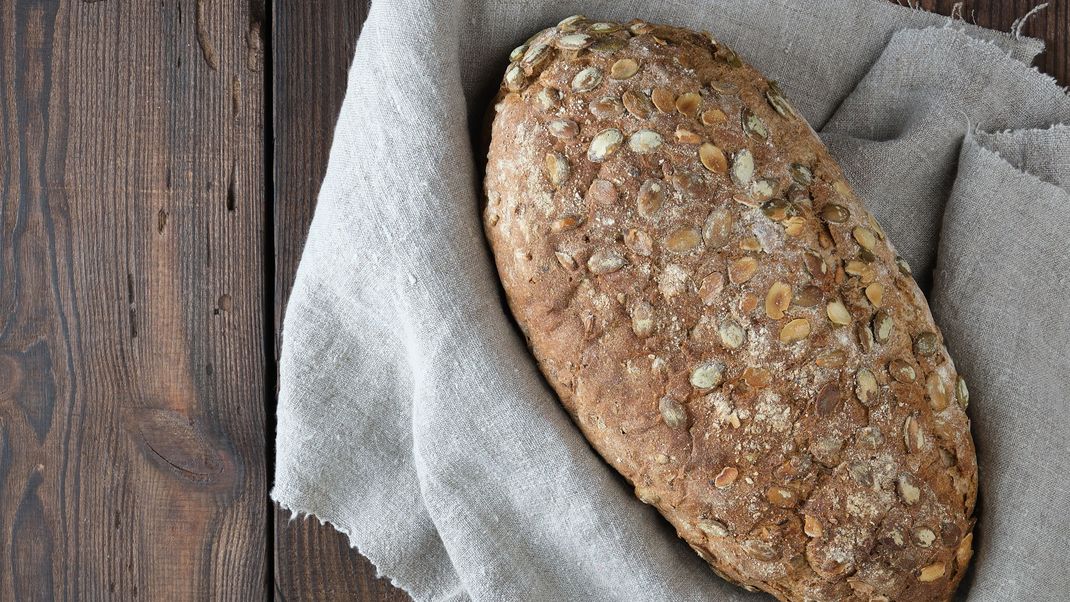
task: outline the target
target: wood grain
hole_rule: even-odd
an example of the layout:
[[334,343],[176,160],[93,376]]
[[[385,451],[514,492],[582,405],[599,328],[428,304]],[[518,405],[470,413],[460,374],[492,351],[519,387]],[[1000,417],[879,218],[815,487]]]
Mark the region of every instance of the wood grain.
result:
[[87,2],[10,0],[0,3],[0,222],[0,554],[0,600],[263,599],[267,584],[264,431],[262,271],[263,185],[263,79],[252,5],[203,0],[164,2]]
[[[332,0],[316,2],[277,2],[274,6],[272,36],[275,145],[274,149],[275,275],[275,309],[276,333],[280,333],[285,307],[327,162],[334,126],[345,92],[347,74],[357,37],[370,5],[367,0],[352,2]],[[376,579],[374,566],[349,546],[347,538],[328,526],[321,526],[315,519],[299,518],[291,522],[289,513],[275,507],[275,595],[279,600],[405,600],[409,598],[384,579]]]

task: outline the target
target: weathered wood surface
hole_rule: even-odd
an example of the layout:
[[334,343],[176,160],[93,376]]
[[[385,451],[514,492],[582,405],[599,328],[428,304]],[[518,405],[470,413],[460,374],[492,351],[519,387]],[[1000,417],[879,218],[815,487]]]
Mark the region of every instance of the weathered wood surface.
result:
[[[165,0],[160,2],[0,0],[0,404],[0,600],[167,599],[405,600],[338,533],[311,520],[295,520],[268,506],[277,334],[323,172],[353,48],[370,0],[325,0],[227,3],[219,0]],[[1070,84],[1070,0],[1055,0],[1021,30],[1049,44],[1037,67]],[[1005,30],[1036,4],[1030,0],[965,1],[958,15],[980,25]],[[951,15],[956,1],[921,0],[921,7]]]
[[0,3],[0,277],[0,594],[2,600],[70,599],[247,600],[265,597],[268,581],[264,368],[265,305],[263,301],[264,155],[263,60],[256,2],[94,2],[8,0]]

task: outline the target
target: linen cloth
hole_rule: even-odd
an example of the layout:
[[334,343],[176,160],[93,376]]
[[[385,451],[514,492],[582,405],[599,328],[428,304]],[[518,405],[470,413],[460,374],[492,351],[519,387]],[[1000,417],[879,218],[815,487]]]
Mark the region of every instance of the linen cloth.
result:
[[1070,102],[1063,89],[1027,65],[1042,48],[1041,43],[874,0],[571,1],[439,0],[376,0],[360,36],[320,198],[286,313],[280,369],[276,478],[272,498],[287,509],[332,523],[394,583],[419,600],[769,600],[720,580],[588,445],[547,387],[505,308],[481,226],[479,173],[485,157],[475,156],[473,136],[502,75],[508,52],[535,32],[577,12],[596,19],[644,19],[710,31],[779,85],[823,138],[926,290],[957,366],[969,384],[981,479],[974,568],[959,591],[969,601],[1064,600],[1070,595],[1070,358],[1070,126]]

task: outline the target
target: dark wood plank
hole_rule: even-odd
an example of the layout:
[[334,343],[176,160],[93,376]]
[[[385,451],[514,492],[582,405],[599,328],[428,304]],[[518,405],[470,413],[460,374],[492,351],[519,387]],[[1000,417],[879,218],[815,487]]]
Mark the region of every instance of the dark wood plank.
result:
[[[347,74],[357,37],[370,5],[369,1],[323,0],[316,2],[275,2],[272,40],[275,116],[274,192],[276,263],[276,332],[281,332],[281,321],[325,169],[334,127],[345,91]],[[289,513],[275,508],[275,597],[284,600],[408,600],[406,596],[383,579],[376,579],[374,567],[350,547],[345,536],[315,520],[300,518],[291,522]]]
[[6,600],[256,600],[267,594],[264,345],[262,234],[264,211],[263,69],[254,3],[198,0],[155,2],[11,0],[0,3],[0,384],[0,599]]
[[[346,72],[360,24],[366,14],[368,1],[325,0],[305,3],[276,3],[274,25],[276,150],[275,159],[276,273],[276,333],[280,328],[283,311],[315,203],[316,194],[325,168],[334,122],[344,94]],[[367,601],[394,601],[407,599],[404,594],[375,576],[374,567],[348,546],[345,536],[308,518],[288,523],[288,514],[277,509],[275,546],[276,596],[288,600],[323,599],[349,599]],[[1022,34],[1046,40],[1048,51],[1038,59],[1038,67],[1067,86],[1070,81],[1070,0],[1053,0],[1048,9],[1028,20]],[[964,2],[961,16],[979,25],[1006,31],[1035,4],[1030,0],[976,0]],[[953,13],[955,0],[921,0],[922,7],[947,16]]]

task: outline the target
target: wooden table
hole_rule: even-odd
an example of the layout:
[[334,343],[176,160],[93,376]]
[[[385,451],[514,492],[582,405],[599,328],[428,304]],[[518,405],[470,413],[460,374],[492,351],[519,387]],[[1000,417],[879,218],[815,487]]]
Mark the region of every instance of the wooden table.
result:
[[[368,0],[223,1],[0,0],[0,194],[0,522],[0,600],[193,599],[405,600],[336,532],[311,520],[295,520],[269,505],[280,322],[324,170],[354,44],[368,9]],[[1070,0],[1057,0],[1023,29],[1050,44],[1040,68],[1070,83]],[[963,17],[1005,31],[1033,2],[978,0],[964,4]],[[921,4],[948,15],[954,3],[940,0]]]

